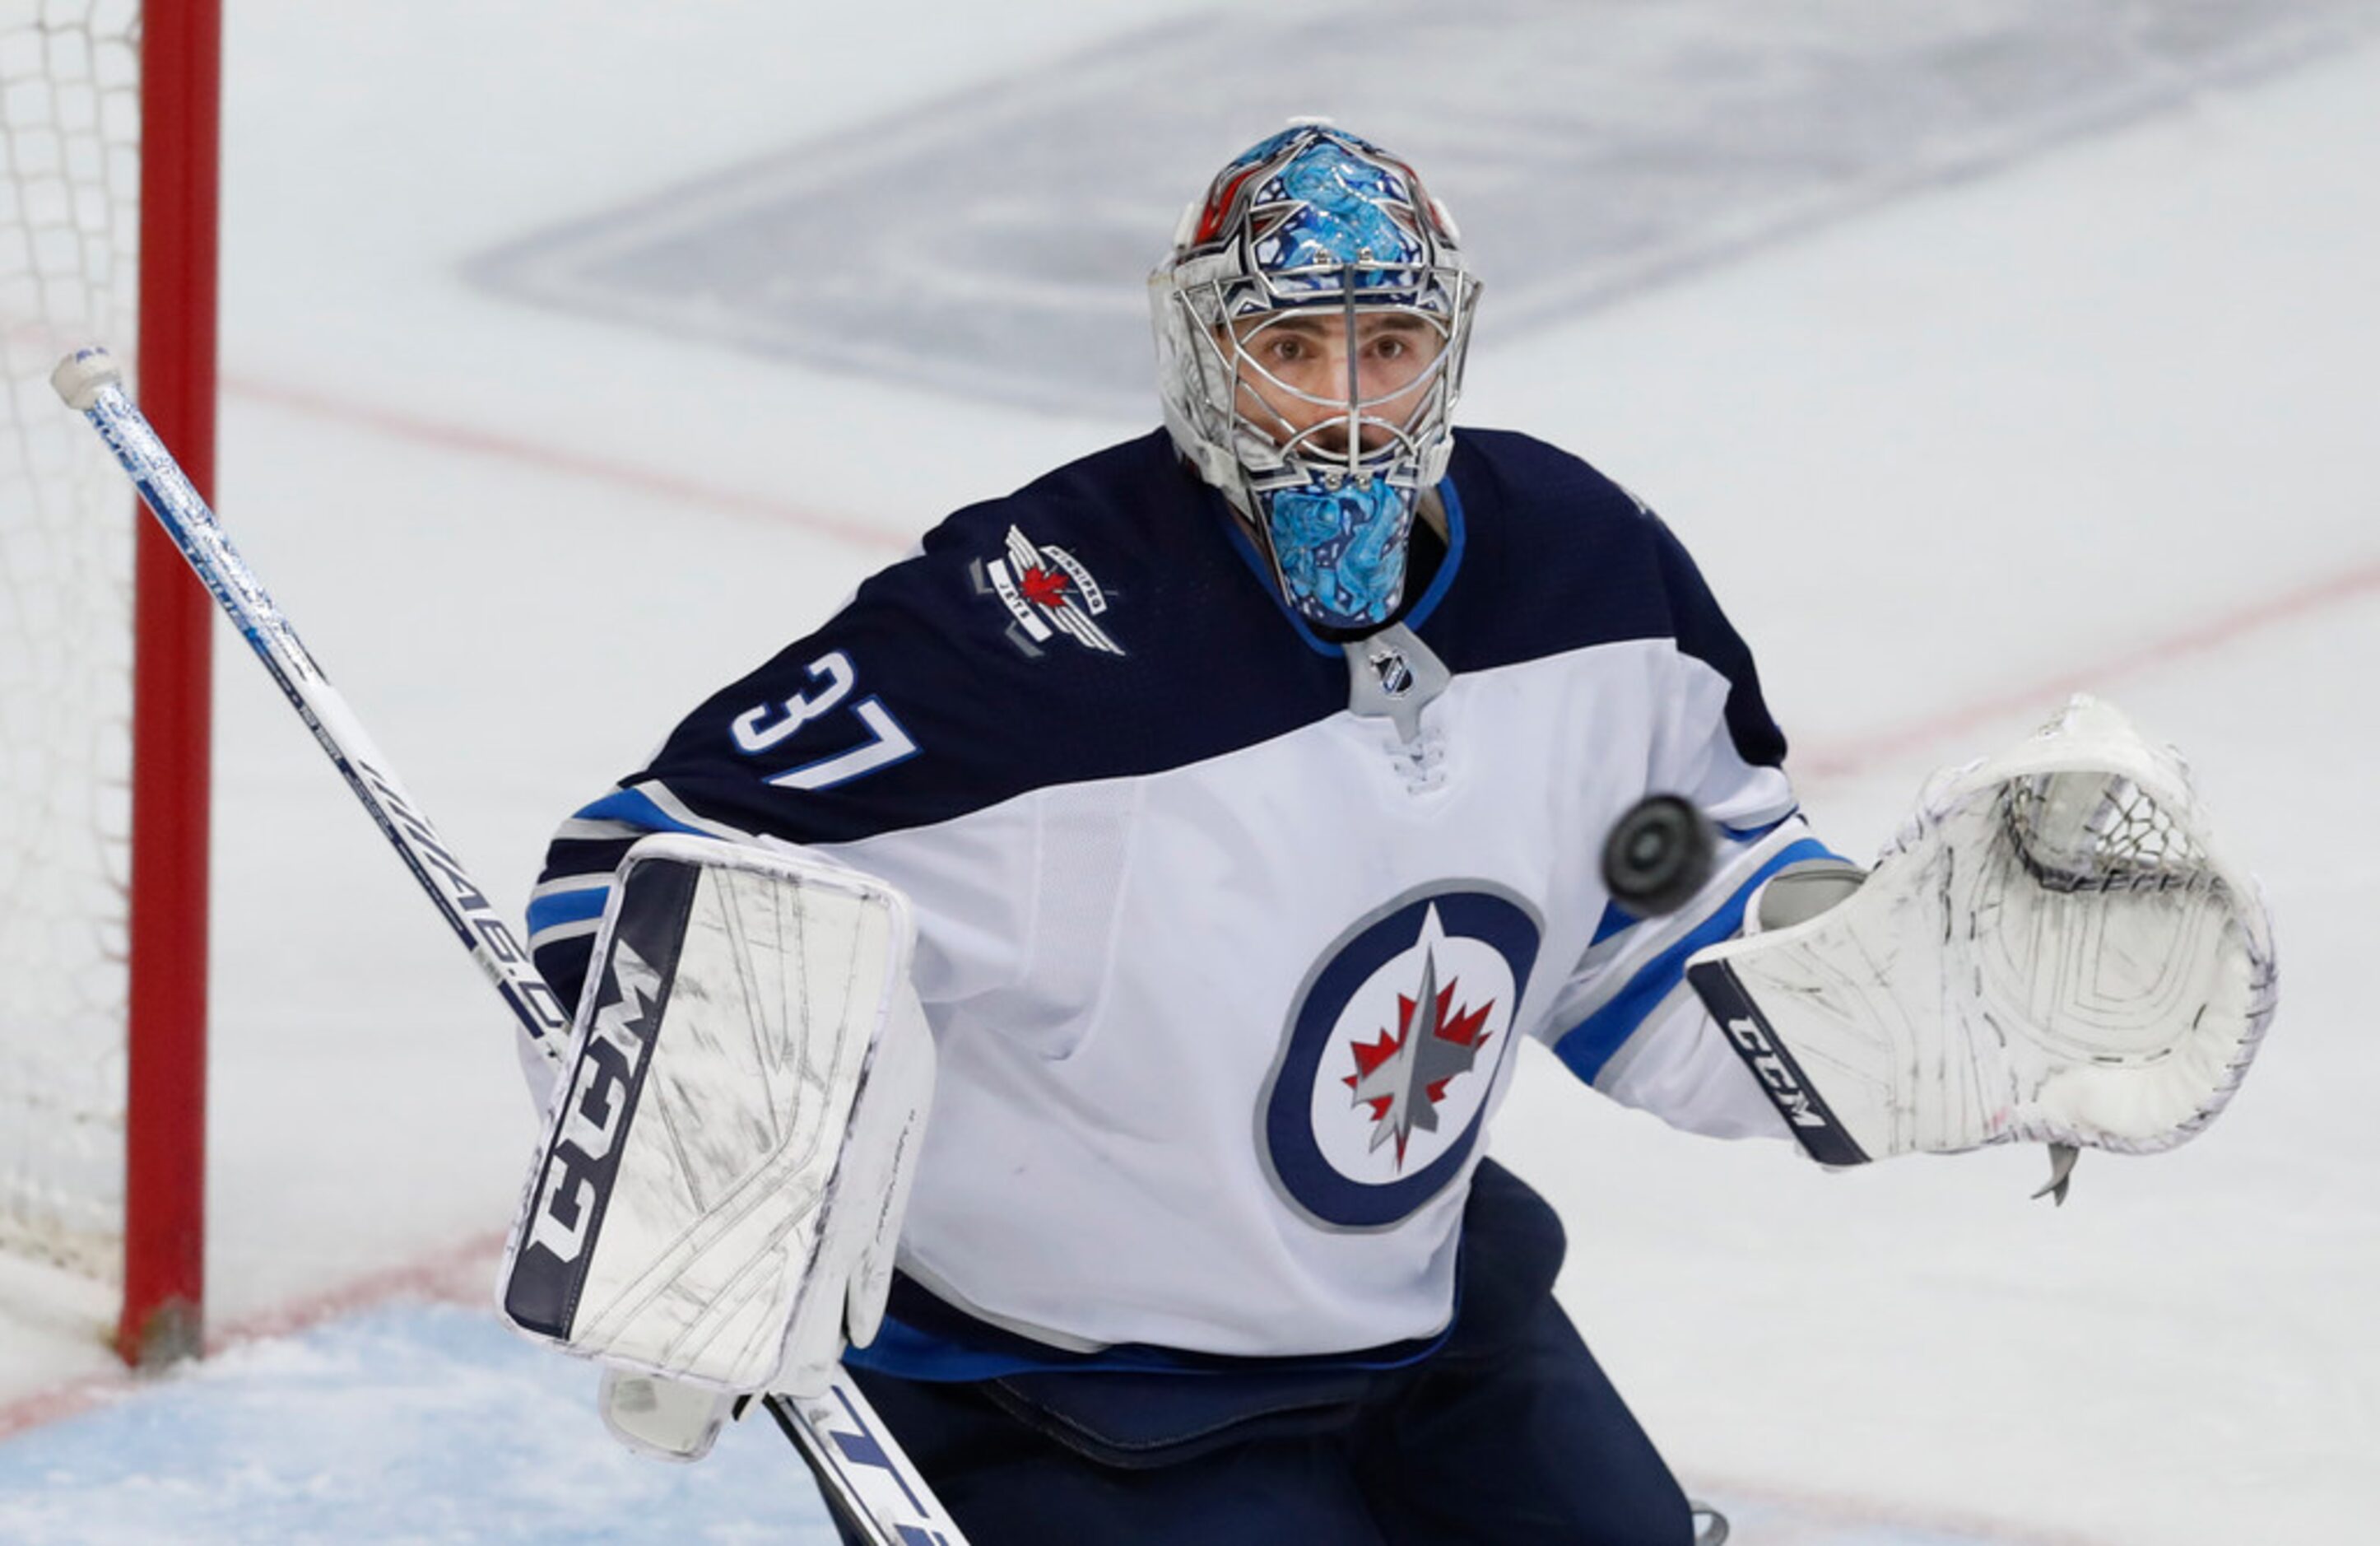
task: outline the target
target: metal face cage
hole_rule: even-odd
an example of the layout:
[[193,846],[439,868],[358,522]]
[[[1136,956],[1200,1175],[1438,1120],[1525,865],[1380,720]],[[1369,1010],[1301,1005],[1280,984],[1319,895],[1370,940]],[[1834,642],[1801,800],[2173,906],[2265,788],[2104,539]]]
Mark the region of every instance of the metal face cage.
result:
[[1419,495],[1444,477],[1478,283],[1463,264],[1451,219],[1404,164],[1344,132],[1309,124],[1275,137],[1235,160],[1185,214],[1172,258],[1150,277],[1166,420],[1178,446],[1257,529],[1292,605],[1313,621],[1357,628],[1387,620],[1401,595],[1405,544]]

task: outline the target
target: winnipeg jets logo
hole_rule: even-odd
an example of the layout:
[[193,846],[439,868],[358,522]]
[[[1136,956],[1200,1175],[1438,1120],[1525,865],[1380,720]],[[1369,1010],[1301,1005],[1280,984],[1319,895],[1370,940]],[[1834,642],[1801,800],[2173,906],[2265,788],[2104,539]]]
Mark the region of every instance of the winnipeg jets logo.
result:
[[1398,995],[1398,1029],[1368,1044],[1359,1041],[1352,1047],[1356,1072],[1342,1081],[1354,1090],[1354,1103],[1370,1108],[1374,1126],[1367,1144],[1374,1150],[1393,1140],[1399,1169],[1402,1168],[1410,1138],[1415,1131],[1439,1131],[1438,1108],[1453,1078],[1472,1073],[1481,1047],[1490,1039],[1485,1026],[1494,1004],[1455,1012],[1456,981],[1439,988],[1436,955],[1429,948],[1433,932],[1444,943],[1434,907],[1425,920],[1423,974],[1413,996]]
[[971,570],[978,591],[996,594],[1013,616],[1005,637],[1028,658],[1038,658],[1045,652],[1040,647],[1062,633],[1091,651],[1121,656],[1126,652],[1093,620],[1107,612],[1110,599],[1087,568],[1060,546],[1038,544],[1011,525],[1001,557],[977,561]]
[[1267,1168],[1284,1196],[1316,1223],[1338,1228],[1384,1228],[1411,1214],[1458,1175],[1475,1147],[1539,942],[1540,925],[1520,899],[1475,882],[1411,894],[1359,922],[1326,950],[1293,1007],[1258,1116]]

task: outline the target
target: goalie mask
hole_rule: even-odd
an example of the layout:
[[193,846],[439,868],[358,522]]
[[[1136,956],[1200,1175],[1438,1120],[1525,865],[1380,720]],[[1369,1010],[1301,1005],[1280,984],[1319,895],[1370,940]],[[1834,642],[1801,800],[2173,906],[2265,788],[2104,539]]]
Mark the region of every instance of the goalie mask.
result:
[[1391,619],[1402,597],[1411,530],[1421,494],[1444,478],[1476,282],[1463,266],[1451,220],[1408,165],[1364,140],[1324,124],[1305,121],[1260,143],[1229,164],[1184,214],[1172,254],[1149,280],[1165,422],[1177,447],[1252,526],[1286,602],[1300,617],[1331,630],[1370,631]]

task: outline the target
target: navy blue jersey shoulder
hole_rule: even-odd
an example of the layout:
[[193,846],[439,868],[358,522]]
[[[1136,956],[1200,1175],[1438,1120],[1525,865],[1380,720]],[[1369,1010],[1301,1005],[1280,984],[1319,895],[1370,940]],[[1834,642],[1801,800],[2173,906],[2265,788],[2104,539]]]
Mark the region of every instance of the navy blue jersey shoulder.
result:
[[[1277,601],[1219,495],[1190,472],[1161,431],[1064,466],[1008,496],[961,509],[925,536],[919,554],[872,577],[834,617],[695,710],[637,783],[658,779],[702,817],[804,843],[845,841],[950,819],[1050,785],[1153,773],[1255,745],[1345,709],[1346,663],[1300,628]],[[1737,684],[1729,716],[1753,761],[1781,757],[1743,650],[1668,531],[1586,464],[1521,435],[1463,432],[1451,471],[1463,530],[1415,629],[1460,673],[1615,639],[1671,636]]]
[[1449,474],[1465,512],[1461,574],[1419,632],[1455,671],[1480,670],[1598,644],[1640,639],[1672,638],[1681,651],[1711,665],[1730,684],[1725,715],[1737,751],[1751,765],[1781,766],[1787,745],[1764,701],[1751,651],[1722,612],[1691,557],[1670,530],[1632,493],[1575,456],[1522,433],[1479,430],[1459,432]]
[[[1304,649],[1235,554],[1220,501],[1179,459],[1162,432],[1111,447],[1052,471],[1010,495],[961,509],[925,535],[919,554],[870,578],[836,616],[699,707],[674,732],[648,773],[708,818],[806,843],[844,841],[947,820],[1050,785],[1152,773],[1269,739],[1344,708],[1345,666]],[[901,749],[868,766],[871,744]]]

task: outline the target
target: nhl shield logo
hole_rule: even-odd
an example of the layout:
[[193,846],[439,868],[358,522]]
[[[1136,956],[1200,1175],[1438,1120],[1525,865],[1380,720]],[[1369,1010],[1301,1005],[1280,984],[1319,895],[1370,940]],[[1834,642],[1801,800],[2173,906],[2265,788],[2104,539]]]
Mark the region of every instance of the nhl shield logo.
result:
[[1366,656],[1384,695],[1391,700],[1403,698],[1415,686],[1415,675],[1403,651],[1392,646],[1376,646]]
[[1407,1217],[1452,1181],[1475,1148],[1488,1100],[1508,1053],[1518,1000],[1526,987],[1542,931],[1531,911],[1515,897],[1475,885],[1410,895],[1362,921],[1328,948],[1294,1004],[1259,1111],[1259,1135],[1269,1173],[1284,1198],[1319,1224],[1341,1229],[1382,1229]]

